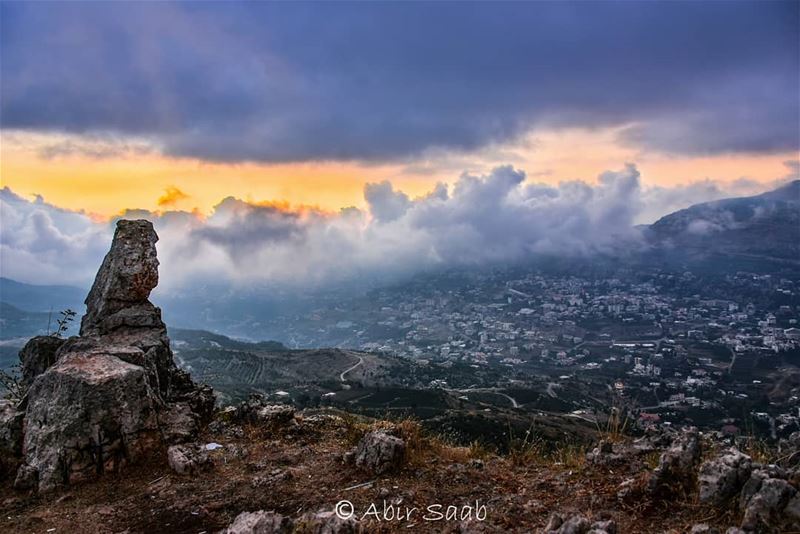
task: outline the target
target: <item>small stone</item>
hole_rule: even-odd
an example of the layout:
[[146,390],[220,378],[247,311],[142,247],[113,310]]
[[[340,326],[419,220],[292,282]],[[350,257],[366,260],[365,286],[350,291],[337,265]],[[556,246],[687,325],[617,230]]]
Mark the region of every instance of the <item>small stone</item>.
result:
[[358,444],[355,456],[355,466],[366,469],[376,474],[382,474],[398,468],[403,462],[405,454],[405,442],[401,439],[390,435],[383,431],[374,431],[365,435]]
[[716,528],[712,527],[705,523],[700,523],[693,525],[689,534],[719,534],[719,532]]
[[340,518],[333,512],[320,512],[316,513],[307,513],[300,517],[294,524],[294,534],[360,534],[363,530],[360,524],[354,518],[344,519]]
[[244,512],[238,515],[230,525],[222,531],[222,534],[289,534],[292,530],[292,520],[274,512],[260,511],[255,512]]
[[168,462],[171,469],[177,473],[182,475],[195,473],[201,469],[210,465],[210,458],[204,448],[195,444],[185,444],[181,445],[174,445],[169,448],[167,452]]

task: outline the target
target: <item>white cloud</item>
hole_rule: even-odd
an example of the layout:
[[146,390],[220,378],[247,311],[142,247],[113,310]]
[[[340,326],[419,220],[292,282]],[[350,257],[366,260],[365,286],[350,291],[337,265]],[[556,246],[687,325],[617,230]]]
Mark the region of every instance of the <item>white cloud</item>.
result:
[[[577,180],[553,186],[527,182],[525,172],[503,165],[484,175],[463,174],[451,189],[439,183],[429,195],[413,200],[387,182],[366,185],[367,212],[352,207],[333,214],[307,208],[291,209],[270,204],[256,204],[230,197],[221,201],[207,218],[185,211],[150,212],[138,210],[125,212],[124,217],[152,219],[160,236],[161,286],[164,292],[203,282],[239,284],[267,283],[316,285],[349,280],[369,280],[400,275],[442,265],[464,265],[521,261],[538,254],[574,256],[617,251],[640,243],[634,225],[697,202],[744,193],[754,193],[765,186],[745,180],[731,184],[703,181],[673,188],[643,187],[637,167],[628,164],[623,170],[601,173],[595,186]],[[6,188],[1,190],[2,224],[0,239],[3,276],[33,283],[63,283],[89,285],[111,240],[113,224],[95,222],[83,213],[61,209],[38,198],[25,200]]]

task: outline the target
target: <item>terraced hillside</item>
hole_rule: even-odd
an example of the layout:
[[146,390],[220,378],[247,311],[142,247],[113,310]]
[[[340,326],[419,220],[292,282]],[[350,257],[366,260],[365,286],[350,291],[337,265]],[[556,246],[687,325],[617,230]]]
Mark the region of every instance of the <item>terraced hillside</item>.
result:
[[349,387],[350,382],[357,383],[360,387],[391,381],[390,377],[409,364],[396,359],[376,356],[371,354],[338,349],[290,350],[275,342],[247,343],[204,331],[174,329],[170,331],[175,354],[181,366],[188,370],[196,379],[209,384],[221,393],[223,402],[244,398],[251,393],[261,393],[282,396],[285,389],[292,393],[293,398],[302,395],[317,396],[329,391]]

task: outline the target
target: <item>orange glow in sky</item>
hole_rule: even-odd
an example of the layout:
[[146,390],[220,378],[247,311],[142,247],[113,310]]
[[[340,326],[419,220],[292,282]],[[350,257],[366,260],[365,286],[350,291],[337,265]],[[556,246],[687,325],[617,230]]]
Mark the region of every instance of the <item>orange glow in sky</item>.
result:
[[66,140],[78,145],[82,140],[47,134],[31,134],[3,131],[0,146],[0,181],[22,197],[40,193],[49,203],[102,216],[112,216],[127,208],[197,210],[207,214],[224,197],[233,196],[250,201],[274,201],[313,206],[332,211],[349,206],[364,206],[363,189],[365,183],[386,180],[413,198],[431,190],[437,181],[453,183],[463,171],[480,173],[502,164],[510,164],[527,172],[529,181],[551,183],[579,179],[592,183],[602,171],[619,169],[629,162],[638,165],[644,185],[672,185],[707,179],[723,182],[744,178],[767,183],[787,175],[784,161],[798,158],[794,153],[752,156],[731,154],[706,157],[689,157],[637,152],[616,142],[616,129],[591,130],[573,130],[534,132],[525,141],[505,146],[487,148],[471,154],[435,153],[409,162],[368,165],[355,162],[321,162],[282,164],[249,163],[227,164],[166,157],[155,151],[139,151],[101,156],[77,152],[43,156],[43,149]]

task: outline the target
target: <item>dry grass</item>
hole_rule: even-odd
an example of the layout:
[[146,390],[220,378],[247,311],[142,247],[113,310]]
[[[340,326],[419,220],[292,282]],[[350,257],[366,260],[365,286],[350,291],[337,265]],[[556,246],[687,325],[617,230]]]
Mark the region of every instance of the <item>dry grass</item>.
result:
[[608,418],[607,417],[605,428],[598,424],[598,433],[601,439],[616,443],[624,441],[629,438],[630,427],[632,422],[627,411],[624,417],[621,416],[619,408],[613,406]]
[[553,464],[560,465],[572,469],[582,468],[586,462],[587,446],[580,444],[571,444],[567,443],[558,445],[553,452],[548,455]]

